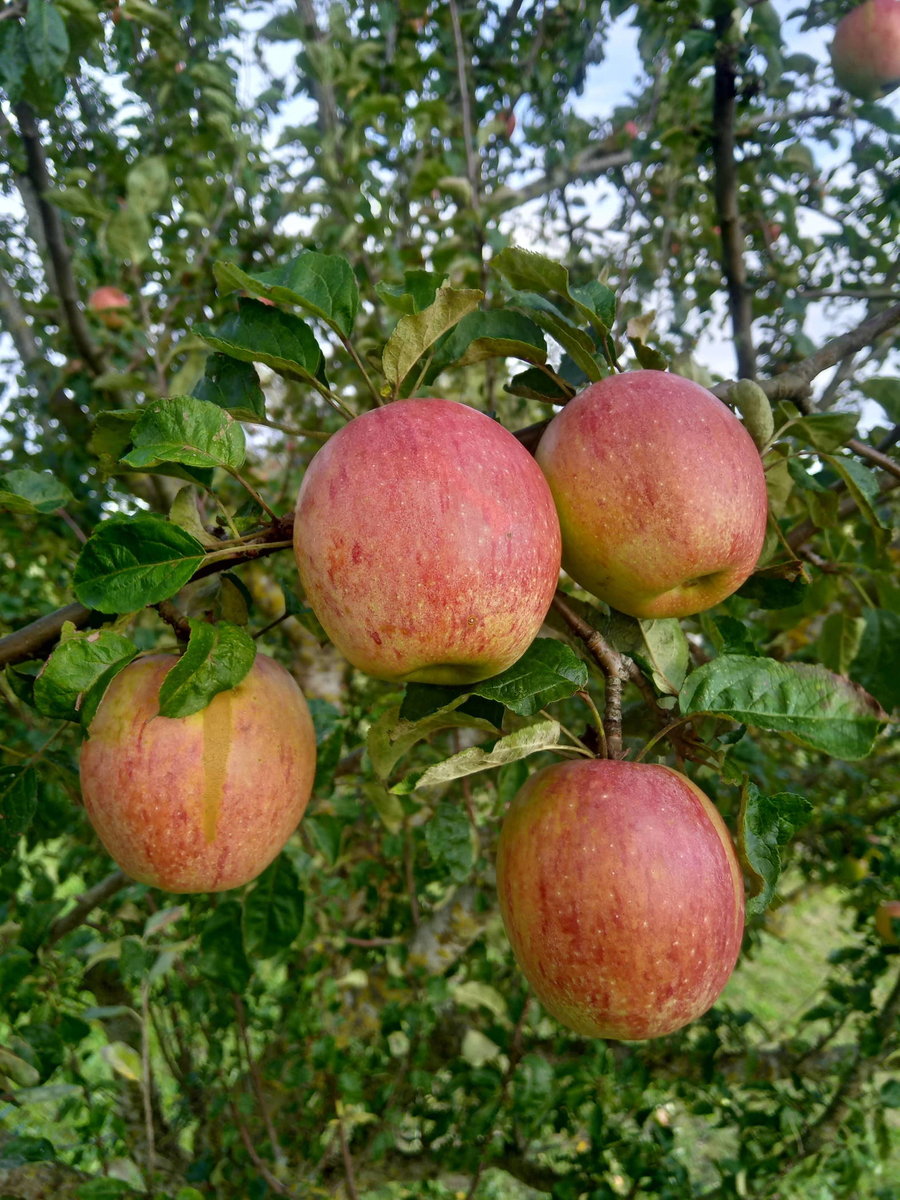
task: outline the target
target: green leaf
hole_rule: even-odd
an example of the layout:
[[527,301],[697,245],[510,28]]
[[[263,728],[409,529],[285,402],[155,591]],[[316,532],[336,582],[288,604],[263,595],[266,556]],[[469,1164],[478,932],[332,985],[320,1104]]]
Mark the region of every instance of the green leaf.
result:
[[252,295],[268,299],[276,303],[294,305],[321,319],[346,337],[351,333],[359,305],[358,286],[351,265],[343,257],[307,250],[293,260],[268,271],[253,275],[244,272],[229,261],[215,263],[214,272],[220,291],[242,289]]
[[538,718],[498,740],[490,747],[480,746],[469,748],[423,770],[413,771],[390,789],[393,794],[404,795],[420,788],[435,786],[467,775],[507,764],[543,750],[558,748],[560,725],[555,721],[544,718]]
[[483,312],[477,310],[464,316],[442,343],[429,377],[434,377],[447,366],[460,367],[499,357],[516,357],[532,363],[545,363],[547,354],[544,338],[538,326],[520,313],[495,309]]
[[852,412],[840,412],[814,413],[807,416],[797,417],[795,407],[784,402],[778,406],[778,424],[790,421],[790,428],[786,431],[796,440],[821,452],[831,452],[841,447],[854,436],[859,419],[859,414]]
[[415,720],[401,719],[399,707],[388,709],[370,727],[367,736],[367,751],[374,770],[382,780],[386,780],[396,764],[413,746],[433,733],[448,728],[474,728],[493,734],[497,733],[496,727],[492,722],[459,712],[468,695],[468,691],[460,691],[443,706],[425,716]]
[[160,715],[171,718],[186,717],[205,708],[216,694],[236,687],[245,677],[255,661],[256,642],[241,626],[221,622],[214,625],[199,619],[189,619],[190,635],[186,650],[166,676],[159,693]]
[[0,1045],[0,1078],[5,1077],[18,1087],[29,1088],[35,1087],[40,1082],[40,1072],[30,1063]]
[[157,154],[140,160],[128,172],[126,179],[126,192],[129,206],[140,213],[147,215],[161,208],[169,193],[169,174],[165,158]]
[[726,655],[742,655],[754,657],[759,657],[760,653],[753,641],[747,626],[742,621],[729,616],[714,616],[712,620],[721,643],[720,653]]
[[75,1200],[126,1200],[140,1196],[137,1192],[127,1184],[115,1178],[98,1178],[89,1181],[77,1187],[73,1194]]
[[864,517],[876,528],[886,529],[890,527],[877,511],[876,506],[880,496],[879,483],[874,473],[855,459],[845,455],[823,455],[823,459],[829,463],[842,478]]
[[[26,1163],[39,1162],[53,1162],[56,1158],[56,1152],[51,1142],[45,1138],[22,1135],[11,1137],[4,1141],[0,1153],[0,1169],[8,1170],[16,1168]],[[14,1196],[12,1200],[19,1200]]]
[[170,597],[179,591],[203,562],[204,552],[200,543],[180,528],[157,516],[143,515],[135,517],[115,517],[101,523],[83,547],[74,571],[74,590],[79,601],[86,606],[107,613],[128,613]]
[[875,377],[856,383],[860,390],[865,395],[880,405],[884,410],[891,422],[895,424],[900,423],[900,379],[889,377]]
[[319,813],[305,818],[304,826],[312,836],[314,842],[329,864],[333,867],[339,858],[343,831],[343,823],[336,817],[326,813]]
[[425,828],[426,844],[433,859],[437,865],[447,871],[453,880],[460,883],[467,878],[474,863],[474,856],[471,825],[465,809],[460,805],[445,801],[439,804]]
[[15,512],[31,514],[36,513],[50,513],[71,503],[74,499],[70,489],[50,472],[37,472],[27,468],[19,468],[0,475],[0,507]]
[[238,994],[242,993],[250,981],[252,969],[244,949],[242,929],[242,911],[240,903],[235,899],[228,899],[219,903],[204,925],[200,933],[199,944],[198,969],[206,978]]
[[520,293],[514,297],[516,303],[525,308],[530,319],[548,333],[559,343],[589,380],[596,381],[603,377],[604,372],[596,360],[594,343],[589,334],[569,320],[550,303],[536,304],[542,297],[536,297],[528,293]]
[[264,306],[257,301],[241,299],[238,313],[230,316],[214,331],[202,326],[195,330],[213,349],[245,362],[262,362],[281,374],[314,383],[318,380],[323,364],[322,352],[311,329],[301,318],[276,308]]
[[44,194],[45,198],[57,207],[78,216],[85,217],[95,221],[103,221],[109,216],[108,209],[101,203],[97,199],[93,192],[87,187],[61,187],[48,189]]
[[537,638],[518,661],[502,673],[473,685],[467,685],[467,691],[484,698],[494,700],[522,716],[532,716],[551,703],[568,697],[587,686],[588,680],[587,666],[568,645],[552,638]]
[[809,588],[801,568],[795,569],[791,564],[786,575],[780,567],[772,570],[764,569],[751,575],[737,591],[736,596],[752,600],[761,608],[771,610],[792,607],[802,602]]
[[575,308],[582,320],[588,320],[604,338],[608,333],[615,315],[615,297],[611,290],[596,281],[581,287],[570,287],[568,270],[565,266],[538,253],[515,247],[507,247],[492,259],[491,266],[517,290],[541,294],[552,291],[569,301]]
[[434,302],[435,297],[445,278],[445,274],[419,269],[405,270],[403,285],[393,285],[382,282],[376,284],[375,291],[387,306],[404,315],[411,315],[427,308]]
[[859,648],[865,623],[862,617],[854,617],[845,612],[833,612],[828,615],[823,622],[821,631],[816,641],[817,657],[823,666],[842,675],[846,675]]
[[109,252],[119,258],[139,266],[148,255],[150,242],[152,235],[152,228],[144,213],[136,209],[125,206],[116,211],[110,218],[105,229],[105,236]]
[[869,692],[890,712],[900,705],[900,614],[891,610],[869,609],[863,615],[864,626],[856,655],[851,664],[851,676]]
[[755,381],[748,379],[741,379],[731,386],[728,393],[729,402],[738,410],[748,431],[757,447],[761,449],[767,445],[775,431],[775,421],[771,403],[763,390]]
[[483,292],[472,289],[457,289],[442,287],[437,292],[434,302],[426,309],[412,315],[401,317],[385,345],[382,361],[385,377],[395,392],[420,358],[445,333],[476,308],[483,297]]
[[251,362],[240,361],[225,354],[213,353],[207,358],[204,375],[193,388],[193,394],[197,399],[218,405],[239,419],[254,421],[265,418],[265,399],[256,370]]
[[246,952],[251,960],[271,958],[279,952],[288,949],[300,932],[304,917],[304,897],[298,873],[288,857],[282,852],[260,876],[243,900],[243,935]]
[[37,807],[37,775],[32,767],[0,767],[0,865],[8,860],[16,850],[19,839],[28,829]]
[[642,638],[642,646],[634,653],[641,667],[648,669],[658,690],[663,694],[677,695],[685,679],[690,663],[690,651],[686,636],[678,619],[643,620],[639,622]]
[[742,793],[738,847],[743,866],[752,879],[753,894],[747,905],[748,916],[759,915],[764,912],[774,895],[781,868],[781,849],[789,842],[795,831],[808,821],[813,807],[803,796],[785,792],[770,796],[763,795],[754,783],[747,781]]
[[517,374],[504,386],[504,391],[510,394],[553,404],[565,404],[575,393],[575,389],[554,373],[538,368],[531,368]]
[[166,462],[175,462],[194,467],[237,469],[244,463],[245,441],[242,427],[223,408],[204,400],[185,396],[161,399],[152,403],[143,410],[131,433],[134,448],[122,458],[121,462],[138,469]]
[[119,1041],[115,1041],[100,1048],[100,1054],[107,1063],[116,1073],[133,1082],[140,1082],[142,1077],[142,1062],[140,1052],[126,1043]]
[[741,723],[783,733],[799,743],[837,758],[852,760],[863,758],[870,752],[886,715],[876,700],[856,684],[817,665],[780,662],[767,658],[723,654],[689,674],[679,696],[680,713],[706,712],[729,716]]
[[65,66],[69,51],[69,40],[64,20],[55,4],[48,0],[30,0],[26,10],[24,27],[26,43],[32,67],[40,80],[45,81],[61,73]]
[[61,643],[55,648],[34,684],[34,705],[43,715],[73,721],[81,720],[85,727],[89,725],[103,694],[115,675],[133,660],[139,651],[131,640],[109,629],[103,629],[85,634],[78,634]]

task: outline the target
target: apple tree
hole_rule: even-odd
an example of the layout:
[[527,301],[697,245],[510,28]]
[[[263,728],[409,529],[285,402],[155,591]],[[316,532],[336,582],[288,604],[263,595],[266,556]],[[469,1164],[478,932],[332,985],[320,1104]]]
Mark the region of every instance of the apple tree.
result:
[[[0,352],[4,369],[0,421],[0,687],[0,1197],[350,1198],[892,1197],[900,1171],[897,1062],[900,1003],[900,774],[894,722],[900,699],[900,602],[895,535],[900,421],[896,63],[898,0],[868,0],[884,52],[867,64],[864,38],[828,49],[853,0],[426,3],[14,0],[0,12]],[[687,1016],[669,1025],[578,1023],[569,1001],[620,988],[659,1009],[687,970],[681,947],[728,965]],[[549,785],[577,777],[673,781],[722,870],[640,814],[646,787],[617,785],[615,810]],[[587,399],[650,380],[656,408],[578,421]],[[713,523],[715,553],[741,542],[748,563],[720,590],[697,589],[725,568],[682,546]],[[638,574],[650,594],[687,582],[699,602],[653,609],[620,579]],[[741,445],[738,459],[715,458],[723,436],[674,398],[682,383]],[[223,803],[235,748],[247,756],[238,808]],[[148,699],[131,681],[162,660],[166,676]],[[313,725],[285,734],[298,684]],[[201,847],[213,873],[169,873]],[[382,434],[411,411],[428,413],[428,426]],[[288,792],[295,807],[284,829],[269,822]],[[277,672],[281,690],[251,690],[258,672]],[[457,653],[479,629],[478,668]],[[232,857],[251,864],[239,880],[219,871]],[[598,477],[611,489],[595,527]]]

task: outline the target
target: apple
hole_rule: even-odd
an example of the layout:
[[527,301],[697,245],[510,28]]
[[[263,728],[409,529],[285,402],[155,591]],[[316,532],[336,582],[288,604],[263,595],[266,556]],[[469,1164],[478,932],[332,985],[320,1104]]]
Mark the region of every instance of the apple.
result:
[[484,414],[455,400],[414,398],[394,402],[356,417],[326,442],[312,460],[299,491],[294,524],[294,547],[300,578],[307,600],[334,644],[355,667],[381,680],[452,684],[473,683],[505,670],[524,653],[540,629],[557,585],[560,562],[560,529],[550,490],[531,455],[511,433]]
[[105,326],[110,329],[118,329],[123,327],[125,323],[125,317],[123,311],[130,308],[130,300],[126,293],[114,286],[104,285],[94,290],[89,297],[88,306],[98,317]]
[[303,694],[287,669],[259,652],[247,676],[234,688],[217,694],[205,709],[184,718],[159,716],[159,690],[178,658],[164,653],[138,658],[115,677],[100,702],[81,751],[80,774],[83,799],[89,819],[108,852],[130,878],[173,892],[214,892],[237,887],[258,876],[277,855],[301,819],[311,792],[316,760],[315,732]]
[[837,24],[831,48],[832,67],[837,84],[852,95],[865,100],[872,100],[900,85],[900,0],[868,0],[853,9]]
[[882,901],[876,909],[875,922],[876,929],[884,942],[889,945],[900,945],[900,900]]
[[501,915],[517,961],[543,1006],[564,1026],[584,1036],[637,1040],[670,1034],[705,1013],[717,999],[736,964],[744,926],[744,890],[737,856],[722,818],[707,796],[683,774],[665,766],[598,759],[557,763],[536,772],[515,796],[505,817],[498,844],[497,879]]
[[753,571],[764,543],[767,517],[766,483],[762,463],[753,439],[737,417],[709,391],[689,379],[657,370],[634,370],[592,383],[553,418],[537,446],[536,459],[548,479],[558,510],[562,532],[564,568],[575,581],[612,607],[638,618],[681,617],[708,609],[734,592]]

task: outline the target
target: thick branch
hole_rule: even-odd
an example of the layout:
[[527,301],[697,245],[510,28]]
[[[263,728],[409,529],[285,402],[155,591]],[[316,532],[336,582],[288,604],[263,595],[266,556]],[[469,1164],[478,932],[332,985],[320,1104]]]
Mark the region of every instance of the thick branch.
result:
[[36,191],[39,212],[51,260],[57,293],[62,304],[66,319],[79,352],[94,374],[101,374],[104,368],[102,356],[94,344],[80,305],[68,246],[66,242],[63,224],[58,209],[46,199],[46,194],[53,186],[48,170],[35,115],[28,103],[21,102],[15,110],[26,155],[28,175]]
[[752,337],[752,306],[743,254],[744,237],[738,199],[738,179],[735,152],[736,82],[736,49],[733,43],[734,26],[732,11],[728,8],[716,19],[717,35],[713,104],[713,155],[715,174],[715,196],[722,251],[722,265],[725,276],[739,375],[744,378],[754,379],[756,375],[756,360]]
[[0,668],[30,659],[42,657],[48,646],[59,638],[64,623],[70,621],[79,629],[86,625],[91,615],[91,610],[76,602],[44,615],[28,625],[0,639]]
[[588,651],[603,671],[606,687],[606,698],[603,723],[608,757],[619,760],[623,755],[621,706],[623,682],[631,676],[631,662],[613,648],[600,633],[580,617],[570,606],[561,592],[557,591],[552,604],[575,635],[583,641]]
[[32,328],[28,321],[17,294],[4,275],[0,272],[0,314],[5,328],[10,336],[23,363],[27,365],[37,359],[40,353]]

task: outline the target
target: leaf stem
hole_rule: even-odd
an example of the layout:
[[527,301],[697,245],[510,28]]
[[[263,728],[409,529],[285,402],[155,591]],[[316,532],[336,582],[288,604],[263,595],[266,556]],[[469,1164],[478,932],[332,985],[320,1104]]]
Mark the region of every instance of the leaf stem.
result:
[[670,732],[683,725],[700,717],[714,717],[718,719],[732,720],[732,718],[718,714],[704,711],[688,713],[668,724],[654,735],[637,754],[633,761],[637,763],[642,762],[651,749],[661,740],[668,736]]
[[262,497],[249,481],[242,476],[236,468],[225,468],[228,472],[251,496],[254,500],[273,520],[278,521],[278,516]]

